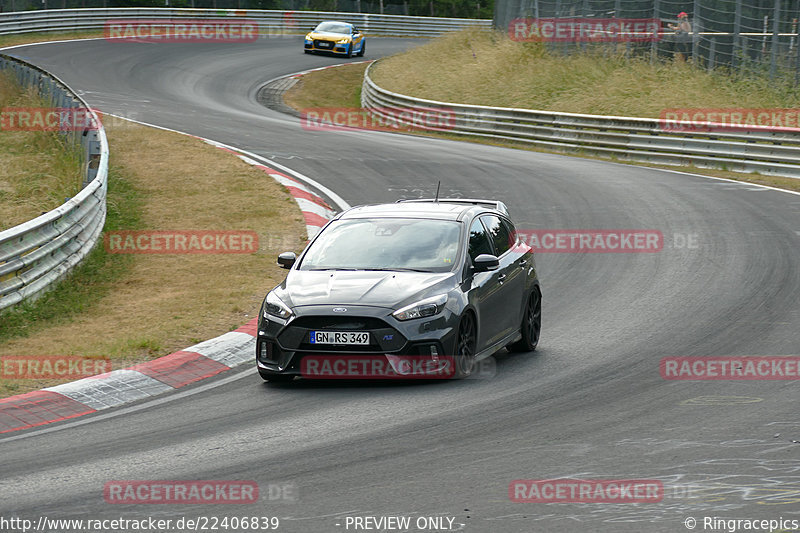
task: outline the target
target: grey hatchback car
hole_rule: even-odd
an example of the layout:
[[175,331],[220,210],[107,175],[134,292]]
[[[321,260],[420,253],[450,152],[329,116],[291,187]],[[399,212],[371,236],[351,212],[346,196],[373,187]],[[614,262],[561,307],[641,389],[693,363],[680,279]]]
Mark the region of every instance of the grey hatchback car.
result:
[[[315,237],[298,257],[292,252],[281,253],[277,262],[289,271],[284,281],[266,295],[259,315],[256,351],[258,373],[267,381],[288,381],[297,376],[316,377],[305,370],[322,358],[335,358],[343,370],[357,368],[346,364],[349,358],[385,359],[393,375],[466,377],[472,373],[475,363],[505,347],[513,351],[533,351],[538,344],[541,327],[541,293],[532,250],[518,238],[505,204],[496,201],[463,199],[423,199],[351,208],[335,216]],[[427,364],[410,373],[398,362],[403,356],[426,360]]]

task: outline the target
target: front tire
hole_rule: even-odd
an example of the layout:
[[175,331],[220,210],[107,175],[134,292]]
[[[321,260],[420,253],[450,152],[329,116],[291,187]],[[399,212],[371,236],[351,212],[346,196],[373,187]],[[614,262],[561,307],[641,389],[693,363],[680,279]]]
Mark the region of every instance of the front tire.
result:
[[476,323],[473,313],[467,312],[460,320],[456,334],[456,351],[454,359],[454,378],[459,379],[463,379],[471,375],[475,360],[477,341],[477,330]]
[[541,294],[538,288],[534,288],[529,297],[524,311],[521,329],[522,338],[518,341],[508,346],[508,350],[516,352],[530,352],[535,350],[538,344],[541,330]]

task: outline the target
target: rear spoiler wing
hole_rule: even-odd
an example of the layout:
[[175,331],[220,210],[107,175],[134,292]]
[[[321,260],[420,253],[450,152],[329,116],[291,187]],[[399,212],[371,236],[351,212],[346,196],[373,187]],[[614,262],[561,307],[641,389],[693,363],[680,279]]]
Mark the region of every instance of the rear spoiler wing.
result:
[[459,198],[441,198],[437,199],[433,198],[422,198],[418,199],[400,199],[395,203],[442,203],[466,205],[473,205],[491,208],[500,212],[508,216],[508,208],[503,202],[494,200],[473,199]]

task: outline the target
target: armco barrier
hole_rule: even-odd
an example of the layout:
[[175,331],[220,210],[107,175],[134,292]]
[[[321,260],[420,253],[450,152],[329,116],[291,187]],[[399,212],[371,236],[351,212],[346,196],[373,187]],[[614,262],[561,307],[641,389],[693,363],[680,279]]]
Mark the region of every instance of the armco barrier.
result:
[[305,33],[322,20],[339,20],[352,23],[368,35],[390,35],[424,37],[432,37],[446,32],[469,28],[487,30],[491,28],[491,20],[425,17],[360,13],[297,11],[169,8],[118,8],[98,9],[85,8],[5,13],[0,14],[0,34],[14,34],[32,32],[102,30],[107,22],[123,19],[164,20],[235,17],[256,21],[262,34],[285,33]]
[[[17,226],[0,231],[0,310],[37,295],[66,273],[88,254],[97,241],[105,222],[108,163],[108,146],[104,130],[97,116],[92,112],[93,123],[84,130],[63,132],[75,146],[81,146],[84,158],[84,181],[82,190],[58,208]],[[0,69],[14,73],[23,86],[33,87],[55,108],[73,108],[88,110],[88,105],[59,79],[28,63],[0,54]]]
[[665,132],[659,119],[591,115],[458,104],[421,99],[395,93],[379,87],[370,76],[378,62],[370,64],[365,73],[362,90],[362,105],[388,122],[400,122],[413,127],[421,127],[404,118],[403,113],[415,109],[421,112],[439,111],[450,119],[445,132],[490,139],[500,139],[526,143],[549,150],[669,165],[687,165],[798,178],[800,174],[800,133],[765,131],[717,132]]

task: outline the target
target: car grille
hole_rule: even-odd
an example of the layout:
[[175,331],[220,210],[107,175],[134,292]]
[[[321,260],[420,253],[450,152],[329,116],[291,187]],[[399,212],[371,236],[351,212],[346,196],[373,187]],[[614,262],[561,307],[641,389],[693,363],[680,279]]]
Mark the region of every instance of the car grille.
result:
[[322,315],[324,316],[304,316],[296,318],[292,323],[292,327],[299,327],[318,330],[323,329],[350,330],[366,330],[384,328],[389,327],[387,323],[378,318],[370,317],[334,316]]
[[[395,329],[381,319],[373,317],[343,316],[339,317],[335,316],[322,315],[298,317],[278,335],[278,340],[286,350],[297,350],[309,352],[353,353],[372,352],[378,353],[395,352],[405,345],[406,339]],[[344,331],[366,331],[370,333],[370,345],[327,345],[311,344],[309,340],[311,331],[319,330]]]
[[314,47],[316,48],[329,49],[333,50],[335,44],[333,41],[321,40],[314,40]]

